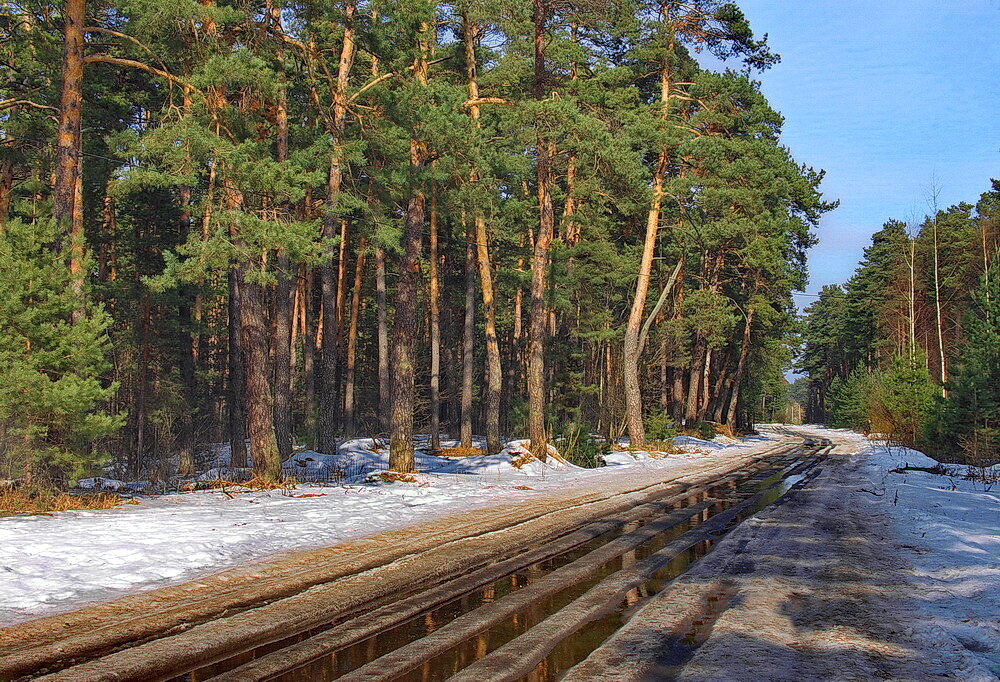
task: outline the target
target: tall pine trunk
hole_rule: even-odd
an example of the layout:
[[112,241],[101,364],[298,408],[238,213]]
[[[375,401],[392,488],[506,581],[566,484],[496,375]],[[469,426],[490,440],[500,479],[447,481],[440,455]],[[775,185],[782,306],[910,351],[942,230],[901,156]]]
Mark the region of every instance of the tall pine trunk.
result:
[[228,413],[230,446],[231,450],[230,467],[243,468],[247,466],[245,400],[243,365],[240,348],[241,333],[240,328],[241,319],[240,312],[241,287],[237,272],[235,268],[229,271],[228,284],[229,292],[228,323]]
[[[626,424],[631,445],[640,448],[644,446],[645,435],[643,420],[643,407],[639,371],[641,348],[640,336],[654,257],[664,193],[664,183],[670,156],[668,147],[664,146],[659,151],[652,181],[652,195],[647,215],[642,254],[635,292],[626,326],[623,347],[623,374],[625,397]],[[660,69],[660,117],[663,122],[669,120],[671,97],[671,68],[672,40]],[[662,8],[664,24],[669,20],[666,4]]]
[[440,288],[439,262],[440,256],[438,244],[438,218],[436,193],[432,186],[429,239],[429,268],[430,362],[429,390],[430,394],[430,425],[431,447],[434,451],[440,450],[441,414],[440,389],[441,365]]
[[[547,459],[547,439],[545,427],[545,376],[544,357],[548,326],[548,308],[546,304],[549,251],[554,232],[555,218],[552,194],[553,179],[552,159],[554,145],[540,128],[536,134],[536,177],[539,214],[539,228],[535,239],[531,263],[531,299],[528,341],[527,391],[528,395],[528,428],[532,454],[542,462]],[[546,33],[545,29],[547,8],[544,0],[534,0],[534,95],[537,100],[544,100],[547,75],[545,63]]]
[[[416,323],[417,293],[420,277],[420,260],[425,217],[425,194],[420,190],[416,190],[407,203],[403,241],[403,252],[396,292],[391,352],[392,357],[390,444],[389,469],[403,473],[414,471],[413,431],[414,411],[414,346],[416,335]],[[415,175],[423,166],[425,154],[420,143],[414,140],[411,144],[411,168]]]
[[71,286],[81,305],[82,301],[84,276],[83,267],[84,246],[82,192],[82,116],[84,61],[84,28],[86,17],[86,0],[66,0],[64,7],[65,21],[61,96],[58,123],[53,214],[69,237]]
[[[501,450],[500,417],[502,390],[502,367],[496,325],[495,299],[492,270],[489,258],[488,236],[485,215],[477,207],[474,218],[477,253],[476,258],[479,270],[480,288],[482,293],[486,359],[485,375],[486,381],[484,399],[487,452],[491,454]],[[467,87],[470,103],[470,115],[479,127],[480,107],[477,103],[479,97],[475,45],[479,29],[469,21],[468,16],[463,16],[463,37],[466,65]],[[470,175],[470,183],[476,183],[480,178],[478,172],[474,170]]]
[[[277,281],[275,289],[274,311],[275,317],[273,345],[274,353],[274,426],[279,454],[282,460],[291,456],[292,444],[291,412],[292,408],[291,391],[292,369],[291,352],[294,294],[292,265],[287,250],[280,250],[276,258]],[[276,149],[275,160],[280,163],[288,160],[289,131],[284,78],[282,78],[275,111],[276,127]],[[288,205],[282,205],[277,208],[277,219],[287,220],[289,216]]]
[[[420,265],[426,209],[426,196],[421,184],[421,176],[428,157],[426,144],[412,137],[410,143],[409,168],[413,189],[406,206],[403,237],[403,249],[396,292],[391,354],[392,364],[390,442],[389,466],[391,470],[406,473],[414,470],[413,424],[414,420],[414,350],[416,335],[417,292],[420,280]],[[420,26],[422,36],[418,43],[418,54],[413,65],[415,82],[424,87],[428,86],[428,64],[430,24],[425,23]]]
[[378,387],[379,405],[378,410],[379,424],[382,431],[389,431],[391,404],[391,398],[389,376],[389,344],[385,257],[385,251],[380,245],[375,248],[376,270],[376,297],[378,373]]
[[304,332],[302,346],[302,378],[304,389],[304,412],[305,430],[308,435],[310,446],[317,447],[317,429],[316,422],[318,409],[316,398],[316,355],[318,336],[318,312],[314,304],[315,271],[310,268],[306,273],[302,287],[302,312],[304,319]]
[[345,430],[347,437],[353,436],[356,426],[355,386],[356,378],[356,362],[359,318],[361,305],[361,293],[366,255],[367,242],[365,238],[361,237],[358,244],[350,310],[346,357],[346,365],[344,395],[344,408]]
[[268,371],[269,327],[266,317],[266,303],[263,286],[248,280],[241,274],[239,302],[240,320],[240,334],[246,395],[246,421],[254,472],[263,480],[270,483],[279,482],[281,475],[281,460],[274,428],[274,404],[271,389],[271,378]]
[[[338,331],[340,324],[338,317],[340,296],[337,285],[341,274],[336,266],[334,250],[330,248],[320,269],[321,279],[322,318],[323,335],[321,364],[322,394],[319,402],[318,435],[318,448],[324,452],[335,453],[337,449],[338,405]],[[353,18],[355,3],[351,0],[344,5],[345,21],[332,108],[333,112],[330,127],[332,143],[327,189],[327,205],[323,223],[323,237],[332,240],[338,233],[340,208],[339,203],[344,171],[344,143],[343,138],[347,116],[347,91],[356,50]]]
[[461,413],[460,438],[462,447],[471,447],[473,432],[472,414],[473,404],[473,389],[475,350],[474,345],[475,323],[475,303],[476,293],[475,289],[476,277],[474,238],[470,230],[467,237],[465,264],[465,310],[463,332],[463,363],[461,393]]

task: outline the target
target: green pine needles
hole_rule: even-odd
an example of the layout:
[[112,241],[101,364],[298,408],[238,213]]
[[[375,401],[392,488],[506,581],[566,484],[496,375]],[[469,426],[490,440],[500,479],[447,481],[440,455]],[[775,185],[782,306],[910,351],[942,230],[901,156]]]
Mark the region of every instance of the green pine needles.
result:
[[91,473],[103,457],[98,440],[114,432],[123,422],[124,414],[112,415],[100,409],[118,388],[100,379],[110,367],[108,329],[110,320],[102,307],[79,300],[70,287],[67,246],[58,247],[60,234],[55,221],[43,219],[32,223],[12,220],[0,229],[0,342],[0,374],[4,379],[4,390],[0,392],[0,476],[26,479],[31,484],[44,486]]

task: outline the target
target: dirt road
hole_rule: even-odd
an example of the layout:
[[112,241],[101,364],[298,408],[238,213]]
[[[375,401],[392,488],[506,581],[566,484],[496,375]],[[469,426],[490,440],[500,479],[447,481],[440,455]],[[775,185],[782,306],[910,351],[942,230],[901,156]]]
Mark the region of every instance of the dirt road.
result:
[[[459,588],[471,589],[526,565],[533,565],[610,533],[621,533],[634,548],[670,524],[662,519],[673,509],[679,516],[674,526],[687,516],[708,516],[708,507],[717,502],[706,491],[746,474],[775,453],[795,451],[803,441],[791,434],[725,459],[701,461],[663,481],[664,472],[638,471],[579,490],[542,495],[523,503],[478,510],[320,550],[297,553],[179,585],[0,630],[0,679],[47,675],[46,679],[85,680],[168,679],[190,670],[206,669],[216,662],[227,661],[216,673],[235,665],[233,657],[250,648],[276,643],[286,646],[302,632],[368,620],[343,638],[346,643],[407,616],[451,599]],[[435,595],[433,589],[450,581],[455,583]]]

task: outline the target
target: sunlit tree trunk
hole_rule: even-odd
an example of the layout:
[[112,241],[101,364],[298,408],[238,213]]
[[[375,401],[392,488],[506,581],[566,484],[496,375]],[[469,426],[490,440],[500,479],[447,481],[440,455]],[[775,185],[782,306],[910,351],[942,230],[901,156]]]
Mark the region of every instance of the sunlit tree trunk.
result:
[[[487,223],[482,210],[476,210],[474,217],[476,250],[476,258],[479,270],[480,288],[482,293],[486,359],[484,403],[486,428],[487,452],[494,453],[501,450],[500,417],[502,390],[502,367],[496,325],[495,300],[492,270],[489,253]],[[479,99],[475,47],[479,29],[469,21],[467,16],[463,16],[463,41],[465,52],[467,87],[470,103],[470,115],[479,127],[480,106],[476,103]],[[470,176],[470,183],[479,181],[479,174],[474,170]]]
[[[528,396],[528,428],[532,454],[543,462],[547,457],[547,439],[545,425],[545,379],[544,354],[548,328],[548,308],[546,304],[549,251],[554,232],[555,217],[552,194],[553,179],[552,158],[555,144],[538,130],[536,140],[536,178],[539,215],[539,227],[535,239],[531,263],[531,299],[528,344],[527,390]],[[534,0],[534,95],[537,100],[544,100],[547,75],[545,61],[546,39],[546,0]]]
[[[337,284],[341,274],[335,265],[334,252],[327,252],[321,271],[321,289],[323,316],[322,380],[323,392],[320,400],[318,426],[318,448],[325,452],[337,452],[338,407],[339,403],[337,396],[339,308],[340,296]],[[343,182],[344,168],[344,133],[347,116],[347,92],[356,50],[353,17],[355,6],[354,1],[345,3],[345,22],[335,86],[332,120],[330,124],[332,143],[327,190],[327,211],[323,221],[323,236],[328,239],[336,237],[341,223],[338,204]]]
[[438,230],[438,218],[436,192],[432,188],[430,218],[429,241],[429,297],[430,327],[430,376],[429,380],[431,448],[436,451],[440,449],[441,413],[440,393],[441,361],[440,296]]
[[379,404],[378,413],[380,428],[388,432],[391,406],[389,378],[389,358],[388,323],[385,257],[384,250],[380,245],[375,248],[376,272],[376,311],[377,323],[378,387]]
[[87,7],[86,0],[66,0],[63,10],[65,15],[63,53],[62,86],[58,120],[53,215],[66,232],[70,242],[70,264],[71,286],[82,303],[84,274],[83,269],[84,246],[82,192],[82,116],[84,61],[84,29]]
[[[652,195],[647,215],[642,255],[636,284],[636,288],[625,330],[623,348],[623,373],[625,396],[626,424],[631,445],[641,449],[644,445],[643,405],[639,373],[639,366],[641,351],[639,337],[644,315],[657,239],[664,191],[664,182],[669,160],[669,151],[665,146],[658,153],[652,184]],[[660,68],[660,118],[665,121],[669,118],[671,91],[671,67],[669,53]],[[664,22],[668,18],[664,9]]]

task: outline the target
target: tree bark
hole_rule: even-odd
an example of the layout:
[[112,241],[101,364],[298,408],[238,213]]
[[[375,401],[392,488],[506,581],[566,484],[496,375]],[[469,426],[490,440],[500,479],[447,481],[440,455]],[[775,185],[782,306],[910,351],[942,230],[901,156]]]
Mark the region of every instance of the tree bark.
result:
[[[501,450],[500,415],[502,391],[502,368],[497,334],[493,276],[489,256],[487,225],[482,211],[477,209],[474,218],[477,253],[476,258],[479,268],[480,287],[482,293],[486,359],[486,388],[484,396],[487,448],[488,453],[492,454]],[[467,86],[470,101],[475,102],[479,100],[475,47],[479,29],[469,21],[468,16],[463,16],[463,40],[465,51]],[[470,115],[479,127],[480,107],[474,103],[470,108]],[[470,184],[480,180],[478,171],[474,170],[470,175]]]
[[84,60],[84,30],[87,4],[85,0],[66,0],[64,7],[65,16],[62,83],[57,140],[53,215],[67,233],[70,243],[70,264],[71,286],[81,303],[83,292],[83,262],[84,250],[82,188],[82,115]]
[[[623,350],[623,375],[625,394],[626,423],[631,445],[640,448],[644,446],[643,406],[639,374],[639,363],[641,351],[641,329],[648,292],[664,194],[664,183],[670,156],[669,150],[665,145],[658,153],[652,184],[652,195],[647,215],[645,237],[635,293],[625,331]],[[660,68],[660,117],[663,122],[669,118],[671,94],[671,74],[670,53],[673,49],[668,49],[668,54]],[[666,6],[663,7],[663,19],[666,24],[668,19]]]
[[292,406],[291,394],[292,368],[291,352],[294,292],[292,268],[288,253],[283,251],[276,257],[277,278],[274,307],[275,313],[274,338],[274,424],[278,448],[282,461],[291,456],[292,448],[291,412]]
[[10,159],[0,159],[0,227],[7,221],[9,215],[13,192],[13,183],[14,179],[13,164]]
[[725,423],[736,428],[736,419],[739,400],[740,388],[744,377],[750,350],[751,335],[753,320],[755,312],[752,307],[746,317],[740,353],[736,371],[734,375],[732,389],[728,407],[726,414]]
[[[420,276],[420,260],[425,217],[425,196],[423,191],[417,189],[407,203],[403,241],[404,250],[401,262],[396,294],[392,341],[392,364],[390,444],[389,469],[406,474],[414,470],[413,430],[414,378],[414,343],[416,335],[416,322],[417,292]],[[417,173],[423,168],[425,153],[420,142],[411,141],[411,172]]]
[[475,250],[473,233],[469,231],[467,235],[467,240],[465,262],[465,311],[463,331],[463,365],[461,391],[461,411],[460,438],[462,447],[471,447],[473,434],[472,414],[473,402],[473,382],[475,353],[474,352],[476,281]]
[[316,381],[315,360],[318,338],[318,312],[314,304],[314,295],[315,273],[314,269],[309,269],[305,278],[302,291],[303,300],[302,304],[305,330],[302,347],[304,396],[305,428],[311,447],[317,447],[317,416],[318,408],[316,400]]
[[385,255],[382,246],[377,246],[375,251],[376,267],[376,292],[378,367],[379,420],[382,431],[389,431],[391,403],[389,375],[389,360],[388,319],[386,284]]
[[[338,348],[338,305],[340,297],[337,285],[339,274],[334,264],[335,256],[331,248],[321,268],[321,290],[323,317],[323,333],[321,373],[323,389],[320,401],[318,425],[318,446],[321,451],[332,453],[337,452],[338,400],[337,396]],[[340,222],[338,202],[343,180],[343,138],[347,116],[347,89],[356,51],[354,26],[352,21],[355,5],[352,0],[345,4],[345,21],[336,81],[336,91],[333,96],[332,119],[329,126],[332,140],[328,185],[326,214],[323,223],[323,236],[328,239],[336,238]]]
[[[549,250],[554,232],[555,216],[551,192],[553,181],[552,158],[554,145],[540,129],[536,138],[536,177],[539,214],[539,228],[535,240],[531,264],[531,301],[528,348],[527,390],[528,396],[528,428],[532,454],[541,461],[547,460],[547,439],[545,427],[545,379],[544,356],[548,324],[548,311],[546,303]],[[545,96],[546,72],[545,59],[547,7],[544,0],[534,0],[534,97],[541,101]]]
[[700,391],[702,386],[702,371],[706,364],[707,344],[703,336],[699,334],[693,350],[691,364],[689,368],[689,377],[685,413],[685,423],[689,424],[698,420],[698,416]]
[[[292,432],[291,417],[292,405],[291,394],[292,366],[291,355],[294,291],[293,282],[294,276],[288,252],[284,249],[277,254],[276,261],[277,278],[274,307],[275,317],[273,346],[274,350],[274,426],[278,449],[282,461],[292,455]],[[276,125],[276,150],[275,159],[280,163],[288,160],[289,132],[284,78],[282,78],[275,111]],[[288,205],[278,207],[277,217],[283,221],[289,217]],[[277,19],[280,23],[280,12]]]
[[[181,380],[185,403],[180,419],[178,457],[178,475],[193,475],[195,468],[194,452],[195,444],[194,415],[198,410],[195,380],[200,331],[194,325],[194,314],[190,300],[192,292],[185,287],[178,309],[179,326],[177,344],[180,350]],[[191,188],[185,187],[180,190],[181,213],[180,224],[180,232],[183,238],[187,237],[192,223],[190,206],[191,196]],[[106,216],[105,223],[109,228],[114,226],[114,214],[110,201],[110,197],[106,197]],[[105,266],[98,269],[100,273],[107,270]],[[109,239],[114,239],[113,234],[109,234]]]
[[429,239],[429,295],[430,329],[430,425],[431,447],[434,451],[440,450],[441,413],[440,392],[441,341],[440,308],[439,254],[438,241],[438,219],[436,193],[432,187]]
[[270,483],[277,483],[281,477],[281,460],[274,428],[274,404],[271,389],[271,377],[268,371],[268,345],[270,332],[266,317],[266,302],[262,285],[245,279],[240,272],[240,295],[239,300],[240,322],[240,336],[246,388],[247,428],[254,471],[263,480]]
[[350,310],[350,317],[347,342],[344,403],[345,432],[348,437],[353,436],[356,428],[355,401],[356,361],[359,317],[361,306],[361,293],[367,249],[367,240],[361,236],[358,244]]
[[[325,255],[323,263],[320,267],[322,315],[322,347],[320,367],[320,380],[321,392],[319,402],[319,413],[317,423],[317,445],[320,452],[337,453],[338,400],[335,382],[338,361],[337,352],[337,282],[336,261],[334,252],[331,248]],[[339,165],[332,161],[328,181],[328,201],[335,202],[340,189]],[[328,205],[328,211],[323,220],[323,236],[328,239],[336,238],[339,221]]]
[[245,400],[245,393],[241,353],[240,310],[241,289],[238,275],[235,268],[230,270],[228,281],[229,292],[228,321],[228,350],[229,428],[231,452],[230,467],[243,468],[247,466]]

